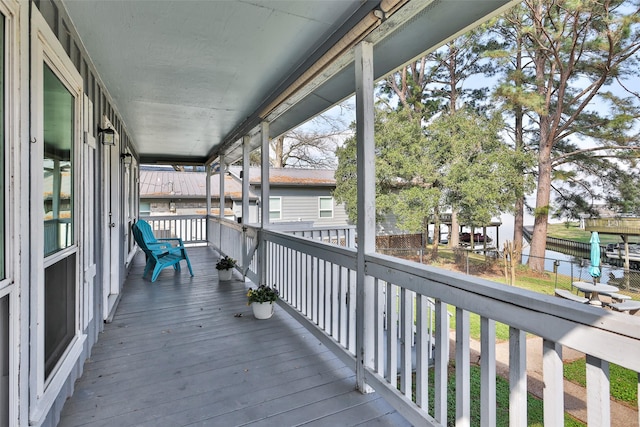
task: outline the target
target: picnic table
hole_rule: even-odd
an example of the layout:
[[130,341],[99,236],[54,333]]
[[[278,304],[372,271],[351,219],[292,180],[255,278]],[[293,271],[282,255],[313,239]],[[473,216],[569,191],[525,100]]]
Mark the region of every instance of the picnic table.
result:
[[589,304],[594,305],[602,306],[602,302],[599,298],[599,293],[609,294],[618,292],[619,288],[611,285],[603,284],[597,284],[586,282],[577,281],[579,282],[573,282],[573,286],[585,293],[585,297],[589,298]]

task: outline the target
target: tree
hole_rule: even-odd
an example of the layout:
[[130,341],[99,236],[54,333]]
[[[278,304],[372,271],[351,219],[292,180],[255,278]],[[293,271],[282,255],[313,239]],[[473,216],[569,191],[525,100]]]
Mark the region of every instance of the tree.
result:
[[630,214],[640,216],[640,174],[636,168],[626,171],[622,171],[618,170],[611,174],[615,176],[608,177],[607,182],[610,185],[605,190],[607,207],[621,213]]
[[[460,213],[460,217],[469,225],[482,225],[487,223],[505,207],[513,203],[511,193],[505,189],[510,188],[515,175],[506,152],[507,148],[497,135],[503,125],[497,116],[490,120],[469,109],[460,110],[453,114],[443,114],[424,127],[416,122],[406,110],[396,111],[379,108],[376,112],[375,138],[376,146],[376,205],[378,217],[390,213],[394,214],[400,227],[410,232],[420,232],[426,234],[428,224],[434,219],[437,231],[439,213],[448,208],[453,208]],[[338,152],[339,165],[336,174],[337,185],[334,195],[338,201],[344,202],[351,221],[357,219],[356,204],[356,185],[355,138],[350,138]],[[432,257],[437,257],[437,236],[435,236]]]
[[348,124],[342,118],[349,108],[345,103],[338,106],[339,110],[334,110],[332,114],[326,113],[318,116],[304,125],[290,131],[270,141],[270,163],[272,167],[281,168],[287,167],[319,169],[332,169],[336,167],[337,161],[335,154],[337,148],[350,133]]
[[[560,199],[578,201],[577,195],[566,197],[572,190],[571,185],[596,174],[602,176],[613,164],[608,159],[615,157],[623,159],[630,150],[638,150],[638,137],[633,121],[640,116],[637,94],[626,92],[626,79],[635,77],[640,46],[638,30],[638,5],[629,1],[602,1],[578,0],[574,1],[526,0],[515,19],[504,19],[500,25],[515,25],[514,34],[521,34],[523,62],[512,78],[521,85],[514,89],[510,102],[524,109],[527,118],[536,131],[533,137],[537,159],[537,187],[534,229],[528,265],[534,270],[543,271],[548,219],[551,209],[551,190],[565,188],[565,197],[559,191]],[[581,139],[589,143],[576,144]]]
[[[464,83],[473,76],[491,73],[492,67],[480,53],[495,47],[485,41],[493,42],[484,36],[485,27],[479,27],[449,42],[440,48],[413,62],[385,79],[379,89],[388,108],[394,108],[392,100],[397,100],[397,109],[405,112],[409,118],[419,124],[439,113],[454,114],[462,106],[480,111],[484,109],[480,101],[486,99],[487,88],[477,88],[465,87]],[[458,230],[458,213],[454,205],[451,212],[451,230]],[[451,234],[448,245],[455,247],[459,244],[457,232]],[[434,238],[434,250],[437,250],[438,240]]]

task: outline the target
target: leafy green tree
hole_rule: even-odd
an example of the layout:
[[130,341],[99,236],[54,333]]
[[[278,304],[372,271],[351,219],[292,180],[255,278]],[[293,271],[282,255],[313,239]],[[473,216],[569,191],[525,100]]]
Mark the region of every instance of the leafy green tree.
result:
[[605,190],[607,195],[605,199],[608,207],[620,213],[633,214],[640,217],[640,174],[636,167],[626,171],[619,171],[612,172],[612,176],[608,177],[607,182],[608,186]]
[[[413,62],[385,79],[380,86],[381,99],[386,103],[388,108],[404,111],[411,120],[421,123],[437,114],[455,114],[459,108],[472,108],[482,112],[488,88],[474,88],[464,83],[473,76],[491,74],[493,68],[480,53],[490,49],[496,49],[492,45],[493,41],[484,36],[485,29],[483,25],[451,41],[440,48]],[[455,207],[451,211],[451,230],[458,230],[458,213]],[[450,246],[455,247],[459,242],[457,233],[452,233],[449,240]],[[438,228],[439,216],[435,215],[434,219]]]
[[[426,128],[416,122],[407,111],[398,111],[377,109],[375,134],[376,150],[376,204],[378,217],[391,212],[396,218],[399,227],[410,232],[427,233],[428,224],[434,219],[436,231],[440,212],[452,208],[459,212],[462,219],[469,225],[482,225],[488,223],[492,217],[513,203],[512,193],[508,190],[518,175],[513,169],[507,148],[497,136],[503,125],[498,117],[489,120],[469,109],[460,110],[453,114],[443,114],[431,122]],[[338,152],[339,165],[336,175],[337,185],[334,195],[338,201],[344,202],[351,220],[356,220],[356,183],[355,138],[351,138]],[[437,239],[434,239],[432,256],[437,257]]]
[[499,88],[500,94],[511,106],[515,116],[523,119],[522,127],[529,125],[534,133],[529,135],[530,146],[523,138],[521,148],[535,150],[537,157],[537,187],[534,230],[528,266],[542,272],[548,220],[551,211],[552,189],[556,192],[561,210],[584,205],[591,198],[596,199],[599,194],[579,182],[595,176],[603,177],[616,164],[608,160],[614,157],[622,160],[639,147],[635,120],[640,116],[637,94],[627,90],[629,79],[635,77],[640,46],[638,5],[636,1],[610,0],[599,2],[587,0],[525,0],[521,6],[506,14],[498,25],[511,26],[511,38],[506,37],[501,41],[510,42],[511,52],[521,56],[519,65],[515,66]]

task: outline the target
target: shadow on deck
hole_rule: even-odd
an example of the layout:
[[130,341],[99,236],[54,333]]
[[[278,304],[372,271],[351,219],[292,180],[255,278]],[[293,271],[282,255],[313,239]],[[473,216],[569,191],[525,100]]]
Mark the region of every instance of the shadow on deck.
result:
[[155,283],[141,279],[145,257],[140,253],[135,260],[124,287],[122,298],[112,323],[106,324],[71,398],[66,402],[59,426],[225,426],[244,425],[284,426],[305,425],[350,426],[361,425],[400,426],[409,424],[376,393],[364,395],[354,390],[355,376],[352,367],[347,367],[280,307],[270,320],[255,320],[246,304],[245,285],[236,271],[231,282],[219,282],[214,265],[218,255],[210,248],[188,248],[195,275],[192,279],[184,265],[180,274],[170,268],[163,270]]

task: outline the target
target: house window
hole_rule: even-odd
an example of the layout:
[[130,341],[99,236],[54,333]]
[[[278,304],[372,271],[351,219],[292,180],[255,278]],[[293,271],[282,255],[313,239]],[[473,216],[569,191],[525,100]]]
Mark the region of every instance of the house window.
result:
[[269,200],[269,218],[270,220],[274,220],[281,219],[282,217],[282,212],[281,197],[270,197]]
[[142,216],[149,216],[151,213],[151,207],[149,202],[139,202],[139,215]]
[[43,130],[44,134],[43,165],[44,249],[45,262],[44,281],[44,333],[45,379],[49,376],[75,336],[76,302],[75,284],[76,280],[76,254],[72,252],[61,256],[51,256],[74,245],[74,147],[75,97],[48,65],[44,63],[43,80]]
[[333,218],[333,197],[319,197],[319,218]]
[[0,186],[3,190],[0,196],[0,279],[6,278],[6,272],[5,267],[6,263],[5,256],[5,230],[6,226],[5,219],[5,197],[7,190],[5,187],[5,159],[4,155],[5,151],[5,125],[4,121],[5,115],[5,98],[4,93],[5,81],[4,58],[5,54],[4,49],[5,17],[0,13],[0,56],[1,60],[0,65]]
[[74,238],[73,233],[73,181],[74,165],[73,161],[74,97],[46,63],[44,69],[44,147],[43,160],[44,188],[43,199],[44,205],[45,257],[71,246]]

